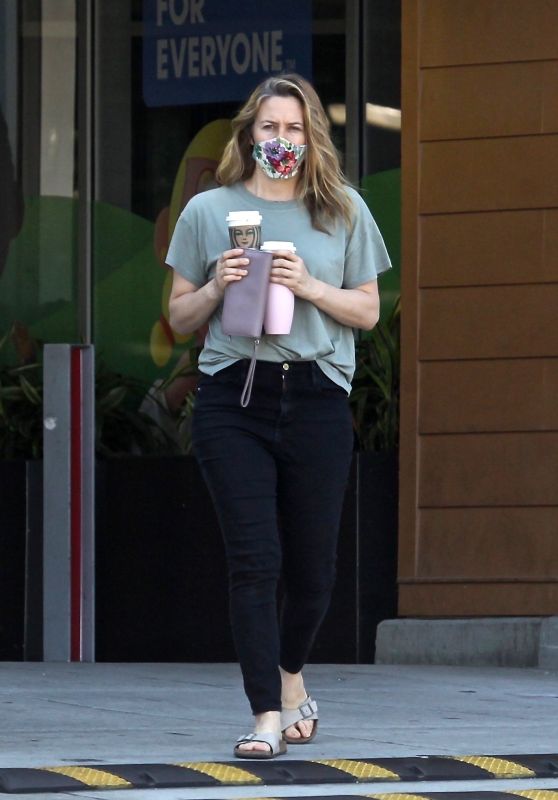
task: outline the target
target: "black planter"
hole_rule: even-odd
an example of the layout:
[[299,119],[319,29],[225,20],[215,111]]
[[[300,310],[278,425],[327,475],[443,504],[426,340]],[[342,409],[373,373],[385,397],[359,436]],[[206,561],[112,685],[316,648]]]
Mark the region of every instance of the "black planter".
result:
[[374,663],[376,627],[382,620],[397,617],[398,466],[397,453],[356,452],[354,457],[342,515],[338,554],[337,579],[331,605],[313,649],[312,660],[318,663]]
[[[96,573],[97,657],[98,661],[188,662],[236,660],[228,623],[227,579],[222,543],[210,497],[193,457],[134,458],[130,457],[96,463]],[[373,661],[375,630],[381,620],[396,616],[397,470],[396,454],[357,453],[354,458],[341,521],[337,581],[332,603],[312,651],[312,662],[355,663]],[[42,462],[0,462],[3,489],[0,502],[0,660],[40,660],[42,656]]]
[[97,659],[101,661],[180,662],[229,661],[235,658],[228,622],[226,574],[221,538],[210,498],[193,457],[183,457],[114,459],[97,464],[96,519],[96,569]]
[[42,571],[40,565],[37,573],[37,556],[40,560],[40,541],[42,526],[42,462],[18,460],[0,462],[0,660],[16,661],[35,656],[29,652],[29,640],[35,637],[33,627],[36,621],[40,621],[41,609],[34,604],[42,596]]
[[[158,459],[138,458],[108,461],[97,466],[97,659],[119,661],[235,661],[228,621],[226,575],[222,543],[211,501],[193,457],[179,457]],[[312,652],[313,662],[359,663],[373,661],[375,630],[381,620],[396,616],[397,484],[397,460],[395,454],[357,453],[354,459],[341,522],[337,581],[332,603]]]
[[21,660],[23,656],[24,582],[25,558],[26,508],[25,504],[26,490],[26,466],[24,461],[6,461],[0,463],[1,498],[0,507],[0,659],[5,660]]

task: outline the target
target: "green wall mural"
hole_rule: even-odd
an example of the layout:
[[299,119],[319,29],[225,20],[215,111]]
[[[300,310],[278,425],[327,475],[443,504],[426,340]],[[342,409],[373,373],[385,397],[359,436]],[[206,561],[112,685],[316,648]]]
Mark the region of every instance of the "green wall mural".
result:
[[[169,327],[167,306],[172,272],[164,264],[169,241],[180,211],[191,196],[213,184],[215,169],[230,131],[228,120],[217,120],[203,127],[188,146],[178,168],[168,206],[161,211],[155,223],[121,208],[102,203],[95,204],[93,222],[94,289],[93,299],[94,340],[98,357],[110,368],[152,383],[170,374],[195,338],[175,335]],[[4,272],[0,279],[0,330],[4,334],[15,322],[32,337],[45,342],[77,342],[77,204],[72,198],[41,197],[26,199],[23,227],[12,244]],[[400,290],[400,169],[394,169],[367,176],[362,182],[363,195],[382,231],[394,268],[381,279],[382,315],[388,315]]]

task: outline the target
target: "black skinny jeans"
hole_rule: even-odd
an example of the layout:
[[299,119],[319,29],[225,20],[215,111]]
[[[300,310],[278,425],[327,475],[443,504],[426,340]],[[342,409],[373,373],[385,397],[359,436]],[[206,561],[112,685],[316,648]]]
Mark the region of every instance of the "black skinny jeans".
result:
[[[257,363],[251,401],[247,408],[241,408],[239,401],[249,362],[242,360],[212,376],[202,376],[198,387],[192,425],[193,447],[216,508],[224,540],[229,574],[230,612],[233,635],[247,696],[254,714],[281,709],[281,683],[278,665],[292,674],[301,671],[328,606],[334,581],[338,531],[353,446],[352,426],[346,392],[329,379],[314,362]],[[277,586],[281,575],[284,592],[280,620],[277,611]]]

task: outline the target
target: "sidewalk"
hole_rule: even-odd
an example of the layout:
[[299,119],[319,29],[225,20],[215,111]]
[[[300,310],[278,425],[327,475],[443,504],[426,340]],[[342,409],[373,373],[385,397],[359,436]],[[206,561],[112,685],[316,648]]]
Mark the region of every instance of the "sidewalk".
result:
[[[231,761],[234,739],[251,729],[250,712],[242,691],[238,666],[226,664],[78,664],[0,663],[0,769],[79,764],[168,764],[187,761]],[[310,665],[305,669],[306,685],[320,705],[320,731],[314,743],[304,748],[291,747],[287,755],[272,763],[285,763],[290,759],[304,760],[377,758],[389,756],[558,753],[558,672],[528,669],[371,665]],[[124,798],[188,797],[263,796],[253,788],[230,789],[218,788],[204,794],[183,790],[172,795],[158,789],[125,792]],[[303,794],[298,786],[287,792],[273,788],[262,794],[276,796]],[[89,791],[74,794],[86,798],[116,795]],[[543,784],[558,788],[558,777]]]

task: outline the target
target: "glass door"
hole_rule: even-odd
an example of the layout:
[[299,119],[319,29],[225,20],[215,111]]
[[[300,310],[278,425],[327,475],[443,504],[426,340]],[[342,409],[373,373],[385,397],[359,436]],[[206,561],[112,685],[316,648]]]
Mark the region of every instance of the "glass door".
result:
[[75,341],[78,336],[77,271],[76,65],[77,45],[75,0],[28,0],[24,3],[0,2],[0,257],[0,336],[9,335],[0,357],[28,361],[34,359],[37,341]]
[[[257,0],[237,0],[232,15],[229,0],[188,3],[153,0],[96,0],[94,59],[95,64],[94,203],[93,245],[94,337],[99,355],[114,369],[137,376],[156,387],[188,359],[188,349],[193,340],[176,335],[169,326],[167,304],[172,274],[165,266],[166,251],[179,213],[192,195],[215,185],[214,173],[230,131],[229,122],[244,99],[269,70],[295,69],[313,81],[327,109],[345,102],[346,3],[341,0],[285,0],[280,4],[261,3]],[[337,148],[344,154],[347,130],[334,119],[333,132]]]

